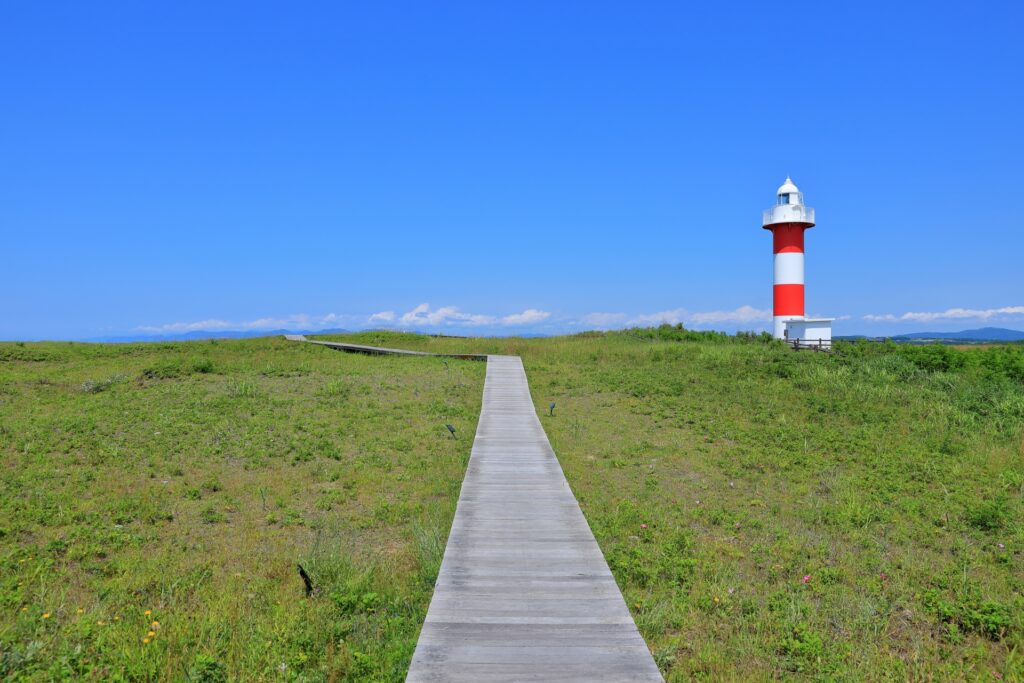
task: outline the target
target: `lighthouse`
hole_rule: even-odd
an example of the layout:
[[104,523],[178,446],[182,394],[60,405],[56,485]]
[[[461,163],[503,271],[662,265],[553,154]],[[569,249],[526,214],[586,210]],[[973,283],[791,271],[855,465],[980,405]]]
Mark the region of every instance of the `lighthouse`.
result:
[[831,347],[831,319],[809,319],[805,317],[804,276],[804,232],[815,225],[815,210],[804,205],[803,194],[787,175],[785,182],[778,188],[775,205],[763,212],[763,228],[772,232],[774,261],[773,311],[774,321],[774,337],[794,342],[797,348],[804,342]]

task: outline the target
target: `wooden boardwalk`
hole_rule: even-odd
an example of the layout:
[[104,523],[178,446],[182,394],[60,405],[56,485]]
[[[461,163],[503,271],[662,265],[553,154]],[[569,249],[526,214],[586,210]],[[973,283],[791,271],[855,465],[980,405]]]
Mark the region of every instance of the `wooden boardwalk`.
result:
[[[462,356],[488,360],[483,403],[471,456],[436,585],[407,678],[408,683],[453,681],[466,683],[571,682],[663,682],[562,471],[534,409],[523,364],[518,356]],[[437,355],[331,342],[315,342],[299,335],[288,335],[288,340],[310,342],[354,352],[407,355]]]
[[374,355],[392,355],[421,356],[483,361],[487,360],[487,355],[481,354],[436,353],[379,347],[341,342],[322,341],[309,339],[302,335],[285,335],[286,340],[307,342],[351,353],[360,353]]
[[459,681],[478,683],[505,681],[659,681],[663,680],[625,604],[621,594],[567,482],[534,409],[523,365],[518,357],[490,356],[478,429],[437,583],[413,658],[407,682]]

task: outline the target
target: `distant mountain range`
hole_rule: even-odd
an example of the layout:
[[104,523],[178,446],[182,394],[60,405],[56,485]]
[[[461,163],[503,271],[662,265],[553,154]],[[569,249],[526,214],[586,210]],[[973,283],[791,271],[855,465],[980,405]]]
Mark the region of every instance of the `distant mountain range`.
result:
[[844,337],[848,339],[880,339],[889,338],[898,342],[919,342],[930,341],[975,343],[982,342],[1011,342],[1024,341],[1024,331],[1015,330],[1004,328],[987,327],[977,329],[965,330],[954,332],[920,332],[910,333],[888,337],[867,337],[860,335]]
[[966,330],[955,332],[924,332],[904,334],[893,337],[895,339],[921,340],[926,339],[949,340],[992,341],[1000,341],[1004,342],[1015,341],[1024,341],[1024,331],[1003,328],[987,327],[978,329]]

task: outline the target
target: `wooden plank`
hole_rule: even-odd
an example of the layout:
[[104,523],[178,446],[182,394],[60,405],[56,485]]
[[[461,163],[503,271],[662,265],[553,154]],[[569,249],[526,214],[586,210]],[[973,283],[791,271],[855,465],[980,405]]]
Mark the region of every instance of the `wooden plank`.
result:
[[379,347],[349,343],[311,340],[302,335],[285,335],[285,339],[291,341],[301,341],[351,353],[360,353],[372,355],[392,355],[433,357],[480,361],[487,361],[487,354],[461,354],[435,353]]
[[639,632],[562,471],[534,409],[522,363],[518,357],[490,356],[478,429],[436,586],[406,681],[412,683],[431,681],[462,681],[482,683],[505,681],[659,681],[663,680]]

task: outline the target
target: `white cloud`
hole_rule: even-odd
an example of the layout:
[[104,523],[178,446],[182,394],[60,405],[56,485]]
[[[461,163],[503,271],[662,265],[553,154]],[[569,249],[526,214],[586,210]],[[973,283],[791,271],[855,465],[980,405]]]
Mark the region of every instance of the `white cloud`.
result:
[[476,314],[464,312],[454,306],[446,306],[431,310],[430,304],[422,303],[400,317],[401,324],[408,326],[425,326],[429,327],[450,326],[475,326],[496,325],[513,326],[528,325],[540,322],[550,317],[551,313],[536,309],[529,309],[502,317],[486,314]]
[[368,320],[369,325],[377,322],[393,322],[397,315],[392,311],[382,311],[371,315]]
[[211,319],[207,320],[199,321],[189,323],[179,322],[155,326],[141,326],[135,329],[139,331],[152,332],[186,332],[202,330],[222,330],[231,328],[232,324],[227,321],[216,319]]
[[331,325],[353,323],[353,317],[331,313],[320,316],[311,316],[307,314],[295,314],[281,318],[265,317],[247,321],[231,321],[220,319],[209,319],[191,322],[178,322],[159,325],[138,326],[135,331],[160,334],[182,333],[196,331],[248,331],[282,329],[321,329]]
[[301,330],[316,330],[334,327],[361,329],[383,324],[398,326],[407,329],[423,329],[451,327],[483,328],[487,327],[526,328],[547,322],[547,329],[609,329],[618,327],[684,323],[688,326],[717,325],[745,325],[754,326],[771,321],[771,312],[744,305],[732,310],[691,312],[684,308],[635,315],[619,312],[593,312],[576,319],[555,318],[551,312],[535,308],[528,308],[518,312],[502,315],[466,312],[452,305],[433,308],[427,303],[423,303],[404,313],[388,310],[359,315],[329,313],[317,316],[302,313],[281,317],[264,317],[247,321],[233,321],[222,319],[208,319],[192,322],[179,322],[138,327],[137,331],[162,334],[182,333],[193,331],[247,331],[280,329]]
[[687,314],[686,309],[680,308],[651,314],[641,314],[631,319],[629,322],[635,325],[645,325],[667,323],[672,325],[682,322]]
[[428,304],[424,303],[417,306],[412,310],[402,315],[400,321],[403,325],[412,326],[426,326],[435,327],[445,325],[453,325],[476,326],[494,324],[497,320],[494,316],[464,313],[454,306],[446,306],[432,310]]
[[493,315],[468,313],[453,306],[445,306],[434,310],[425,302],[400,316],[390,309],[367,316],[329,314],[318,316],[295,314],[281,318],[265,317],[247,321],[232,321],[221,319],[208,319],[191,322],[177,322],[160,325],[137,326],[136,331],[161,334],[183,333],[194,331],[239,331],[285,329],[301,329],[314,330],[334,326],[341,326],[356,329],[383,323],[396,323],[408,328],[454,326],[478,327],[483,326],[527,326],[539,323],[551,317],[549,312],[532,308],[501,317]]
[[691,314],[690,321],[697,324],[718,323],[738,323],[743,324],[748,323],[767,322],[772,319],[772,313],[767,310],[757,309],[748,305],[743,305],[731,311],[715,311]]
[[596,312],[585,315],[578,320],[578,324],[602,329],[627,325],[639,325],[676,324],[680,323],[692,325],[723,324],[752,324],[765,323],[773,319],[770,311],[755,308],[746,304],[733,310],[719,311],[691,312],[684,308],[680,308],[632,316],[622,313]]
[[863,316],[865,320],[876,322],[909,322],[926,323],[935,321],[970,320],[988,321],[995,318],[1024,316],[1024,306],[1010,306],[1001,308],[981,309],[950,308],[944,311],[934,312],[907,312],[900,315],[886,314],[870,314]]
[[551,314],[548,312],[535,309],[526,309],[520,313],[507,315],[500,320],[503,325],[527,325],[540,322],[549,318]]

